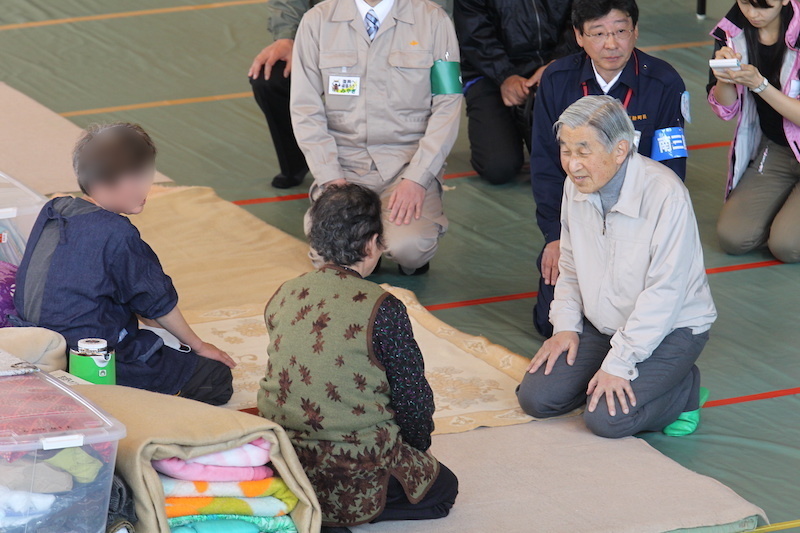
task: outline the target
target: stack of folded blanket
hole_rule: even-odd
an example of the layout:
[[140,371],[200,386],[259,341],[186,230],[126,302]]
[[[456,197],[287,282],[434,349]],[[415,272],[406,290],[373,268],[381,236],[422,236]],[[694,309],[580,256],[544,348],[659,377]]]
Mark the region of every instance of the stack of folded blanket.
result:
[[270,443],[260,438],[231,450],[209,454],[186,460],[175,458],[151,461],[162,483],[166,500],[166,512],[172,533],[296,533],[295,524],[288,515],[297,504],[298,499],[268,465],[270,458]]

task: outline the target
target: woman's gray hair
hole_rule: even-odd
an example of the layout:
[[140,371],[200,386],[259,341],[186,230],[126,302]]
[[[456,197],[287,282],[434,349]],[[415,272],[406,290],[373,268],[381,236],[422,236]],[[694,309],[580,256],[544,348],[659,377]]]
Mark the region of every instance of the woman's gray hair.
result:
[[598,134],[599,139],[609,153],[615,148],[620,141],[627,141],[629,145],[629,154],[634,151],[635,130],[632,122],[626,111],[619,100],[607,95],[596,96],[596,95],[583,97],[571,105],[563,112],[554,126],[556,136],[559,140],[562,127],[566,126],[573,129],[583,126],[588,126],[594,129]]

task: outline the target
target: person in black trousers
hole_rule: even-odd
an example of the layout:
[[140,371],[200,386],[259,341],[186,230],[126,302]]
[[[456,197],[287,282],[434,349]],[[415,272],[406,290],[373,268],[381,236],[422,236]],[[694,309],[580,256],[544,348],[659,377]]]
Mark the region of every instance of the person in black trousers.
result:
[[530,152],[533,97],[544,70],[549,63],[572,52],[576,47],[569,24],[571,0],[532,0],[525,2],[514,0],[456,0],[454,6],[454,21],[460,44],[462,73],[467,109],[471,162],[474,169],[483,179],[493,184],[509,183],[519,174],[524,158],[523,143]]
[[267,5],[269,12],[268,26],[275,39],[273,43],[266,47],[255,57],[248,73],[255,99],[265,116],[268,125],[280,166],[280,173],[273,178],[271,186],[281,189],[289,188],[300,185],[308,172],[308,166],[294,136],[289,110],[291,60],[295,34],[303,14],[320,0],[272,0]]

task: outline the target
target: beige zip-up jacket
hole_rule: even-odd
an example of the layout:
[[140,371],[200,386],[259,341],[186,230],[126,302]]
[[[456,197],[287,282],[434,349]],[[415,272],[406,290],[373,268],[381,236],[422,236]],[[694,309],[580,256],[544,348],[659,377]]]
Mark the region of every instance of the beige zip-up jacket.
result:
[[689,192],[674,172],[663,165],[634,153],[630,158],[618,201],[604,219],[598,192],[588,195],[579,192],[570,180],[566,180],[562,204],[559,273],[550,314],[555,333],[567,331],[582,332],[584,316],[602,333],[611,336],[611,348],[602,365],[603,370],[613,375],[631,380],[639,376],[635,365],[647,359],[669,333],[676,329],[689,327],[695,335],[709,330],[717,315],[704,269],[703,252]]
[[[399,177],[413,181],[427,188],[439,176],[457,136],[463,96],[458,94],[432,96],[430,79],[431,69],[437,59],[459,62],[459,49],[453,24],[441,7],[427,0],[397,0],[371,43],[354,0],[326,0],[307,12],[300,23],[294,43],[290,107],[295,135],[317,184],[322,184],[341,178],[343,168],[362,176],[376,168],[382,180],[389,181]],[[359,95],[330,94],[332,83],[342,77],[357,78],[359,82]]]

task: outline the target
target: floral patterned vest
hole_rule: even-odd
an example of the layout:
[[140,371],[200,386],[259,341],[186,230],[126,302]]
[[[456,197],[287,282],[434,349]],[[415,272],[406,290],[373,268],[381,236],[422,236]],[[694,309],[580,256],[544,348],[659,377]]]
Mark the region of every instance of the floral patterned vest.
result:
[[268,367],[258,395],[258,407],[262,416],[281,424],[287,431],[320,501],[325,525],[357,525],[375,519],[384,508],[389,475],[399,479],[411,503],[420,501],[438,474],[439,464],[430,454],[417,450],[402,441],[390,407],[390,391],[385,371],[373,353],[372,332],[376,314],[387,293],[378,286],[345,269],[328,266],[320,270],[305,274],[284,284],[266,306],[265,317],[270,338]]

